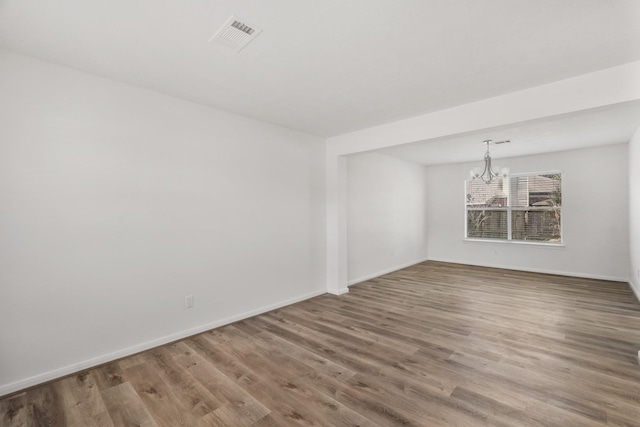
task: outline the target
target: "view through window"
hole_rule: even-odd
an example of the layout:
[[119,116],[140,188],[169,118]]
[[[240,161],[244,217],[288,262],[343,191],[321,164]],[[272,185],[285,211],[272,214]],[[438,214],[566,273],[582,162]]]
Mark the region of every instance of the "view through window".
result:
[[562,243],[562,224],[561,217],[562,195],[562,176],[560,172],[545,173],[519,174],[497,179],[488,184],[478,179],[470,179],[466,181],[466,238],[481,239]]

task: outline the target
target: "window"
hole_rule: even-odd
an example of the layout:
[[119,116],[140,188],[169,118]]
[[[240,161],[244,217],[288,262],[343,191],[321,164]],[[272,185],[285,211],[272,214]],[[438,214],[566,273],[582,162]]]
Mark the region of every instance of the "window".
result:
[[470,179],[466,181],[466,238],[481,239],[558,243],[562,242],[561,210],[562,198],[561,173],[538,173],[536,174],[520,174],[495,180],[488,184],[478,179]]

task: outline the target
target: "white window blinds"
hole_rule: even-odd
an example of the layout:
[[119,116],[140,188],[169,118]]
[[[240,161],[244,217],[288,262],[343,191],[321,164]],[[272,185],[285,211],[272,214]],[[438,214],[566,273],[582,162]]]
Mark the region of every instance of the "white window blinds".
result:
[[561,213],[562,195],[562,180],[561,173],[537,173],[514,175],[508,178],[498,179],[486,184],[478,179],[469,179],[466,183],[466,237],[476,239],[491,239],[558,243],[562,241]]

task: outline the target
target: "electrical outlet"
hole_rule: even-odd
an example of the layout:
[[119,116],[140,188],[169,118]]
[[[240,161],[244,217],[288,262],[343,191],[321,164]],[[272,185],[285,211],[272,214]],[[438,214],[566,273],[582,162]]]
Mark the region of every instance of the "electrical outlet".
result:
[[194,300],[193,295],[186,295],[184,300],[185,308],[193,308],[194,302]]

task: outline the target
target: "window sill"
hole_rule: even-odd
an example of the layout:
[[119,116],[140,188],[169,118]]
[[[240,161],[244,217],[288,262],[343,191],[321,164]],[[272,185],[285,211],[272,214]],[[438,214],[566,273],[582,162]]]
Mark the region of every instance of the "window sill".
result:
[[547,242],[525,241],[504,240],[498,239],[484,239],[464,238],[463,241],[468,242],[493,243],[508,244],[513,245],[536,246],[542,247],[563,248],[567,246],[562,242]]

